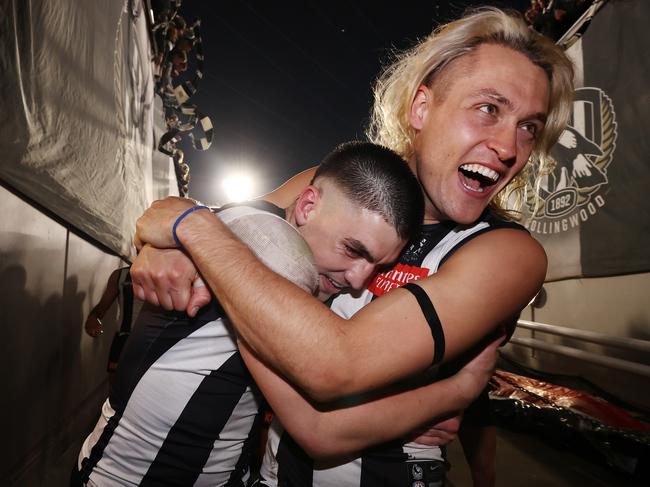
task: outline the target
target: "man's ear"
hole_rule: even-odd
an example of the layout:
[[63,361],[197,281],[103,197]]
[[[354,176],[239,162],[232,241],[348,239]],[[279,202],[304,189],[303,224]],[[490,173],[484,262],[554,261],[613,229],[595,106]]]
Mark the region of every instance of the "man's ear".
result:
[[411,106],[409,121],[412,127],[417,130],[421,130],[423,128],[430,102],[432,98],[432,93],[430,89],[424,85],[422,85],[418,88]]
[[295,215],[296,225],[299,227],[305,224],[315,213],[321,199],[321,194],[319,189],[312,185],[310,185],[303,189],[298,198],[295,209]]

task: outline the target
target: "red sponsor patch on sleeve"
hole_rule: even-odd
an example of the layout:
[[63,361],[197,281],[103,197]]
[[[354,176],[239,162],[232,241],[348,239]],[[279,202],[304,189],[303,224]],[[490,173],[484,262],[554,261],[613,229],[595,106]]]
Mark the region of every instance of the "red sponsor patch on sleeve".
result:
[[380,296],[395,288],[399,287],[407,283],[418,280],[429,275],[430,270],[426,268],[422,268],[398,263],[394,268],[389,271],[377,275],[368,288],[375,296]]

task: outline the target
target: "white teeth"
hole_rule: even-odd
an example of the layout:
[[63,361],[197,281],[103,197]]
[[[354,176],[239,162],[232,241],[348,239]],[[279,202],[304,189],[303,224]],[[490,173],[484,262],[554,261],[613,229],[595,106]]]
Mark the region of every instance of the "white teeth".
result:
[[483,166],[479,164],[471,163],[473,164],[463,164],[460,168],[466,171],[473,172],[477,173],[495,182],[499,179],[499,174],[495,171],[487,167]]
[[334,287],[338,289],[342,289],[343,287],[344,286],[340,285],[331,279],[332,278],[326,277],[328,280],[332,285]]

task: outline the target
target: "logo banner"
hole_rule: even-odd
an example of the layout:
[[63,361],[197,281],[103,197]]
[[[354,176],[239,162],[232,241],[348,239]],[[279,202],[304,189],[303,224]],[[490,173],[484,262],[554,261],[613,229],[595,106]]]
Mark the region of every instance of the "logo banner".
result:
[[571,120],[551,152],[555,164],[526,202],[528,217],[525,223],[531,234],[543,244],[549,257],[547,280],[581,277],[607,276],[650,271],[650,199],[645,188],[650,182],[650,85],[650,57],[641,54],[643,45],[650,49],[650,32],[644,20],[650,18],[650,2],[638,0],[630,2],[608,2],[594,19],[582,39],[568,50],[577,67],[576,91]]

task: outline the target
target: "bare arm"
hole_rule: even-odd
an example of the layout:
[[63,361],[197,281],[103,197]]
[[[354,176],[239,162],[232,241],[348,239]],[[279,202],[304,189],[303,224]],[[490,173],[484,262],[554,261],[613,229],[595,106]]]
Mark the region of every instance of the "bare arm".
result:
[[[382,386],[426,369],[432,362],[434,344],[430,330],[414,297],[405,290],[397,289],[372,302],[346,322],[326,307],[265,267],[208,211],[198,211],[190,214],[177,228],[178,237],[244,339],[264,361],[274,365],[289,380],[317,400],[327,400]],[[440,318],[446,338],[445,362],[469,348],[526,305],[542,284],[546,269],[546,259],[542,247],[524,231],[501,229],[478,236],[458,250],[437,273],[418,282],[431,298]],[[178,215],[191,204],[173,197],[153,205],[138,222],[138,237],[160,247],[174,246],[170,229]],[[399,330],[399,340],[395,339],[395,329]]]
[[313,166],[312,168],[305,170],[294,176],[278,188],[273,191],[258,198],[271,202],[281,208],[286,208],[293,204],[302,190],[309,185],[312,180],[317,168]]
[[491,343],[473,360],[451,378],[342,409],[324,410],[315,406],[307,400],[293,387],[257,359],[244,342],[239,344],[240,352],[255,380],[283,426],[312,458],[335,457],[355,452],[372,445],[404,436],[436,417],[453,413],[466,407],[484,387],[492,373],[497,358],[496,349],[501,339]]
[[101,320],[108,309],[117,297],[119,292],[118,283],[120,269],[115,269],[110,275],[105,289],[99,301],[91,310],[85,322],[84,328],[88,335],[95,337],[102,333],[103,333]]
[[414,431],[408,439],[413,442],[430,446],[439,446],[446,445],[452,441],[458,439],[458,433],[462,419],[463,412],[461,411],[457,415],[446,418],[441,421],[433,421],[425,426]]

